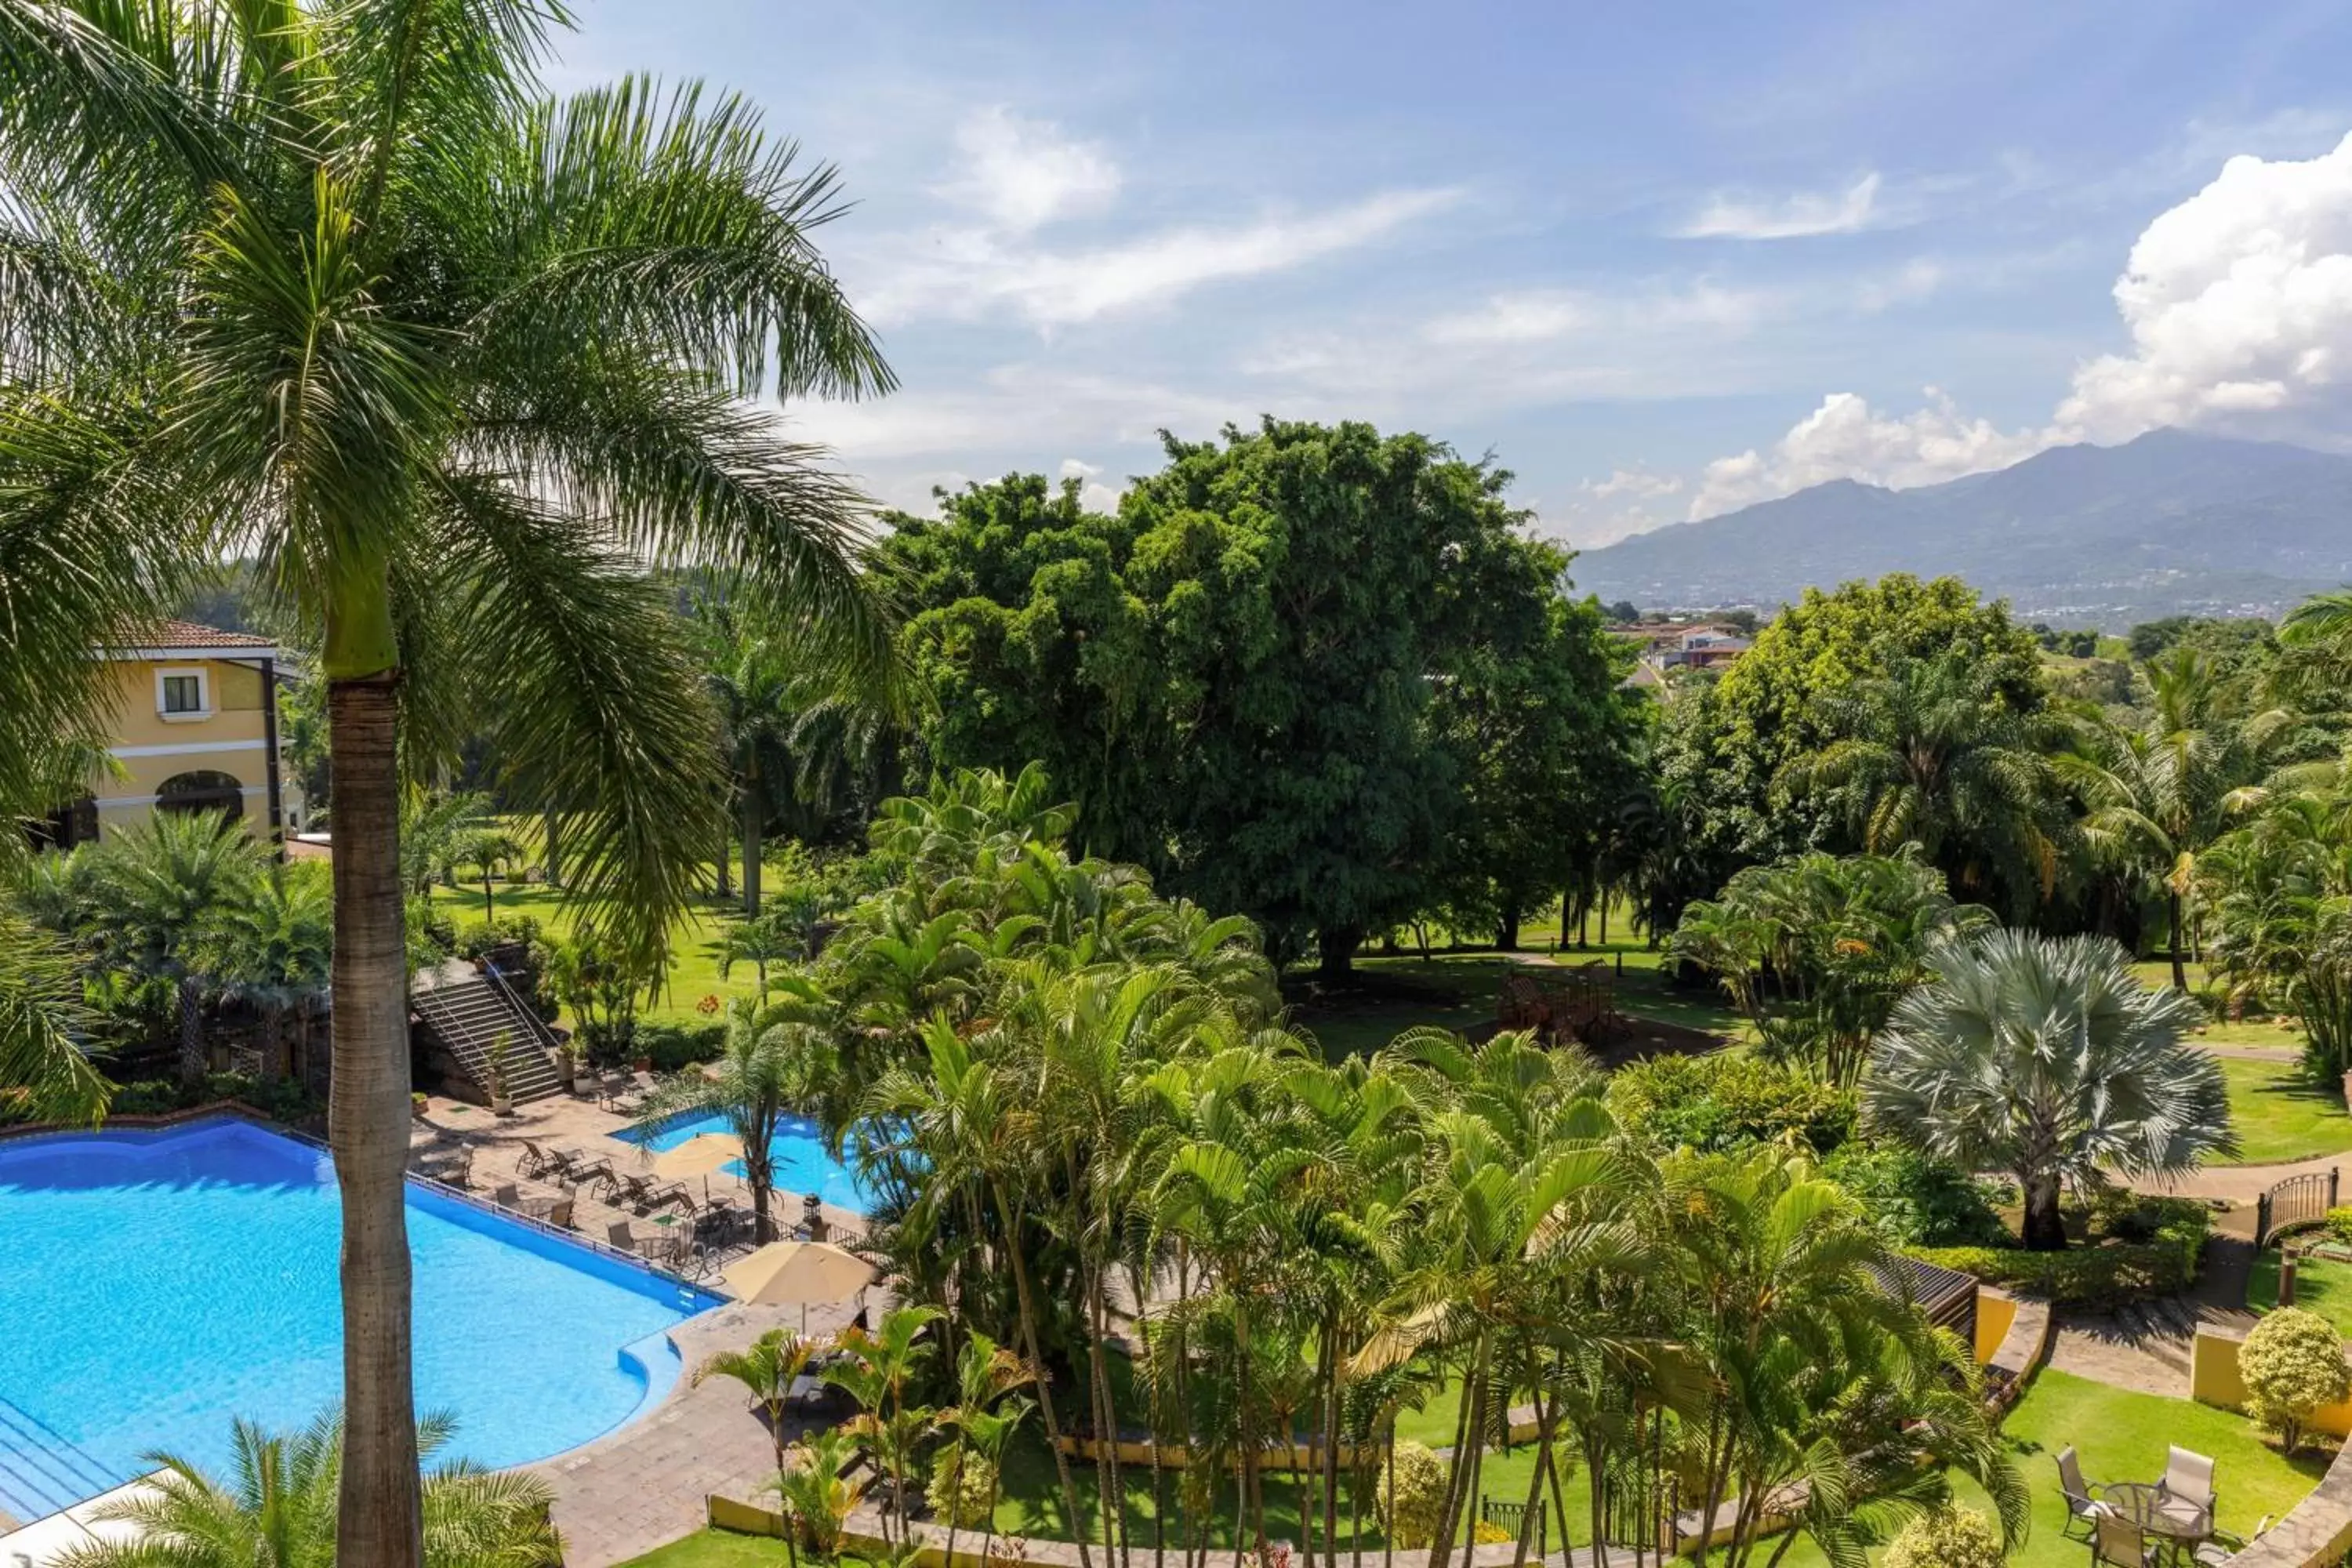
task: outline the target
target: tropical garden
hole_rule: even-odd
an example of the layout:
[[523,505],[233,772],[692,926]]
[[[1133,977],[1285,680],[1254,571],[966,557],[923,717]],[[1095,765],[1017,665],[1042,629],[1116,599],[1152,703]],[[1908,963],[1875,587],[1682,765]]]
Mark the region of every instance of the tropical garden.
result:
[[[539,77],[560,12],[433,0],[306,6],[0,2],[0,807],[31,822],[105,763],[105,694],[89,647],[207,595],[299,653],[286,739],[333,837],[331,868],[285,863],[213,817],[169,816],[64,856],[0,834],[0,1078],[12,1120],[68,1122],[232,1094],[294,1121],[323,1111],[344,1201],[345,1408],[337,1425],[243,1443],[244,1477],[179,1476],[155,1524],[223,1562],[282,1527],[308,1562],[537,1561],[540,1500],[422,1459],[442,1433],[412,1407],[405,1221],[411,974],[496,942],[527,951],[541,1005],[591,1055],[661,1058],[752,1128],[806,1112],[882,1194],[871,1239],[905,1305],[824,1363],[865,1416],[779,1461],[778,1507],[812,1552],[835,1545],[863,1464],[898,1548],[920,1508],[950,1529],[1071,1535],[1084,1559],[1297,1547],[1329,1563],[1509,1541],[1654,1541],[1663,1512],[1720,1503],[1698,1557],[1844,1563],[1960,1498],[1998,1546],[2023,1543],[2038,1506],[1990,1422],[1971,1353],[1914,1300],[1905,1255],[2079,1302],[2180,1289],[2199,1266],[2203,1211],[2129,1191],[2210,1160],[2346,1148],[2340,1083],[2352,1058],[2352,592],[2266,623],[2160,623],[2120,639],[2029,628],[1956,580],[1856,583],[1780,609],[1728,670],[1635,688],[1633,653],[1510,495],[1508,472],[1419,434],[1270,419],[1167,447],[1107,513],[1034,474],[969,486],[926,518],[880,513],[753,400],[885,395],[895,378],[817,245],[845,195],[732,96],[638,79],[558,98]],[[1603,1068],[1574,1042],[1420,1016],[1398,953],[1577,947],[1614,917],[1650,1005],[1718,1025],[1726,1050]],[[756,1382],[815,1352],[781,1341],[723,1373]]]

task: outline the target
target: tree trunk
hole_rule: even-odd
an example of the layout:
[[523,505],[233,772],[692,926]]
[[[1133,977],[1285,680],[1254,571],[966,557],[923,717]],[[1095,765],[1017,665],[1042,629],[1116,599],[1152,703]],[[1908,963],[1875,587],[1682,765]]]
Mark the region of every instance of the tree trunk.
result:
[[562,826],[559,813],[550,806],[542,811],[543,859],[542,868],[547,886],[559,889],[562,885]]
[[337,1561],[368,1568],[422,1568],[421,1503],[413,1389],[411,1263],[404,1222],[404,1172],[408,1145],[410,1077],[404,913],[397,850],[396,671],[330,682],[331,743],[337,767],[335,852],[331,859],[334,921],[330,1139],[341,1195],[345,1438],[340,1481]]
[[747,775],[744,782],[741,834],[743,848],[742,887],[744,913],[748,919],[756,919],[760,913],[761,889],[761,832],[763,827],[764,798],[756,766]]
[[1081,1527],[1075,1484],[1060,1440],[1060,1429],[1050,1384],[1039,1347],[1035,1307],[1025,1256],[1008,1199],[999,1184],[991,1183],[1016,1288],[1018,1314],[1032,1373],[1036,1381],[1039,1411],[1056,1470],[1058,1484],[1081,1568],[1094,1568],[1087,1534]]
[[719,814],[719,831],[715,896],[722,901],[732,897],[731,852],[732,848],[732,831],[727,821],[727,814],[723,809]]
[[1517,951],[1519,945],[1520,913],[1516,902],[1507,902],[1500,912],[1496,934],[1496,947],[1506,952]]
[[1364,935],[1360,928],[1326,928],[1318,931],[1320,978],[1329,983],[1344,983],[1352,976],[1352,958]]
[[2063,1250],[2067,1245],[2060,1207],[2061,1184],[2055,1173],[2025,1173],[2021,1183],[2024,1197],[2022,1237],[2025,1247],[2035,1250]]
[[180,1032],[177,1062],[180,1077],[184,1085],[194,1086],[204,1079],[207,1064],[202,1035],[202,1021],[199,992],[194,978],[183,975],[175,986]]
[[2174,989],[2184,993],[2188,991],[2184,965],[2184,926],[2181,898],[2177,889],[2168,893],[2170,964]]

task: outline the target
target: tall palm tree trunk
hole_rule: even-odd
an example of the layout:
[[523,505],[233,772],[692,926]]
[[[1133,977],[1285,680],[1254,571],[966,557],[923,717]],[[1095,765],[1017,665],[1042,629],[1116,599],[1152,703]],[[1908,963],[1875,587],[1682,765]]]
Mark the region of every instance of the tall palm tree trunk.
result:
[[1025,1257],[1012,1210],[1001,1184],[991,1184],[1014,1279],[1018,1310],[1024,1346],[1039,1393],[1038,1406],[1055,1468],[1067,1519],[1082,1568],[1094,1568],[1086,1532],[1080,1527],[1076,1494],[1066,1455],[1063,1448],[1054,1396],[1039,1347],[1034,1295]]
[[2184,964],[2184,943],[2185,934],[2181,895],[2177,889],[2168,891],[2168,900],[2170,926],[2169,938],[2171,977],[2174,989],[2184,993],[2188,991]]
[[202,1036],[200,998],[197,985],[194,976],[184,975],[177,980],[175,989],[180,1034],[177,1058],[178,1070],[184,1084],[194,1085],[203,1079],[207,1066]]
[[741,835],[743,852],[742,877],[743,908],[746,918],[756,919],[761,911],[761,837],[765,809],[765,793],[755,761],[747,767],[743,786]]
[[548,887],[560,889],[562,879],[562,826],[559,813],[551,805],[542,811],[542,869]]
[[330,1137],[341,1198],[345,1437],[340,1489],[337,1561],[373,1568],[421,1568],[421,1497],[413,1394],[411,1262],[404,1219],[410,1082],[404,918],[397,849],[396,670],[331,681],[329,697],[331,743],[337,761],[337,834],[332,866],[334,922]]

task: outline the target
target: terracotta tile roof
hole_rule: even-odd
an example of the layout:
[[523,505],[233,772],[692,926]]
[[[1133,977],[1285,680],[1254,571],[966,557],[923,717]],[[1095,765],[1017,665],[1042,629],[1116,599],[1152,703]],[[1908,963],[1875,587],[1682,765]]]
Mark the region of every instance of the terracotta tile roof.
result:
[[247,633],[234,632],[181,620],[166,620],[142,630],[136,647],[158,648],[275,647],[274,638]]

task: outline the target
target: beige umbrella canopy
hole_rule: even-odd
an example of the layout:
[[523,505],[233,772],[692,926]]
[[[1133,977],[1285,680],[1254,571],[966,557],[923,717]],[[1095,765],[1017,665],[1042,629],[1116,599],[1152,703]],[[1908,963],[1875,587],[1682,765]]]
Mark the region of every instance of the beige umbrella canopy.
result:
[[730,1133],[704,1132],[696,1135],[676,1146],[655,1156],[651,1163],[655,1173],[670,1178],[711,1173],[743,1157],[744,1150],[740,1139]]
[[732,1265],[721,1275],[721,1286],[740,1301],[750,1303],[833,1301],[848,1297],[874,1282],[877,1270],[861,1258],[828,1243],[787,1241],[761,1246]]

